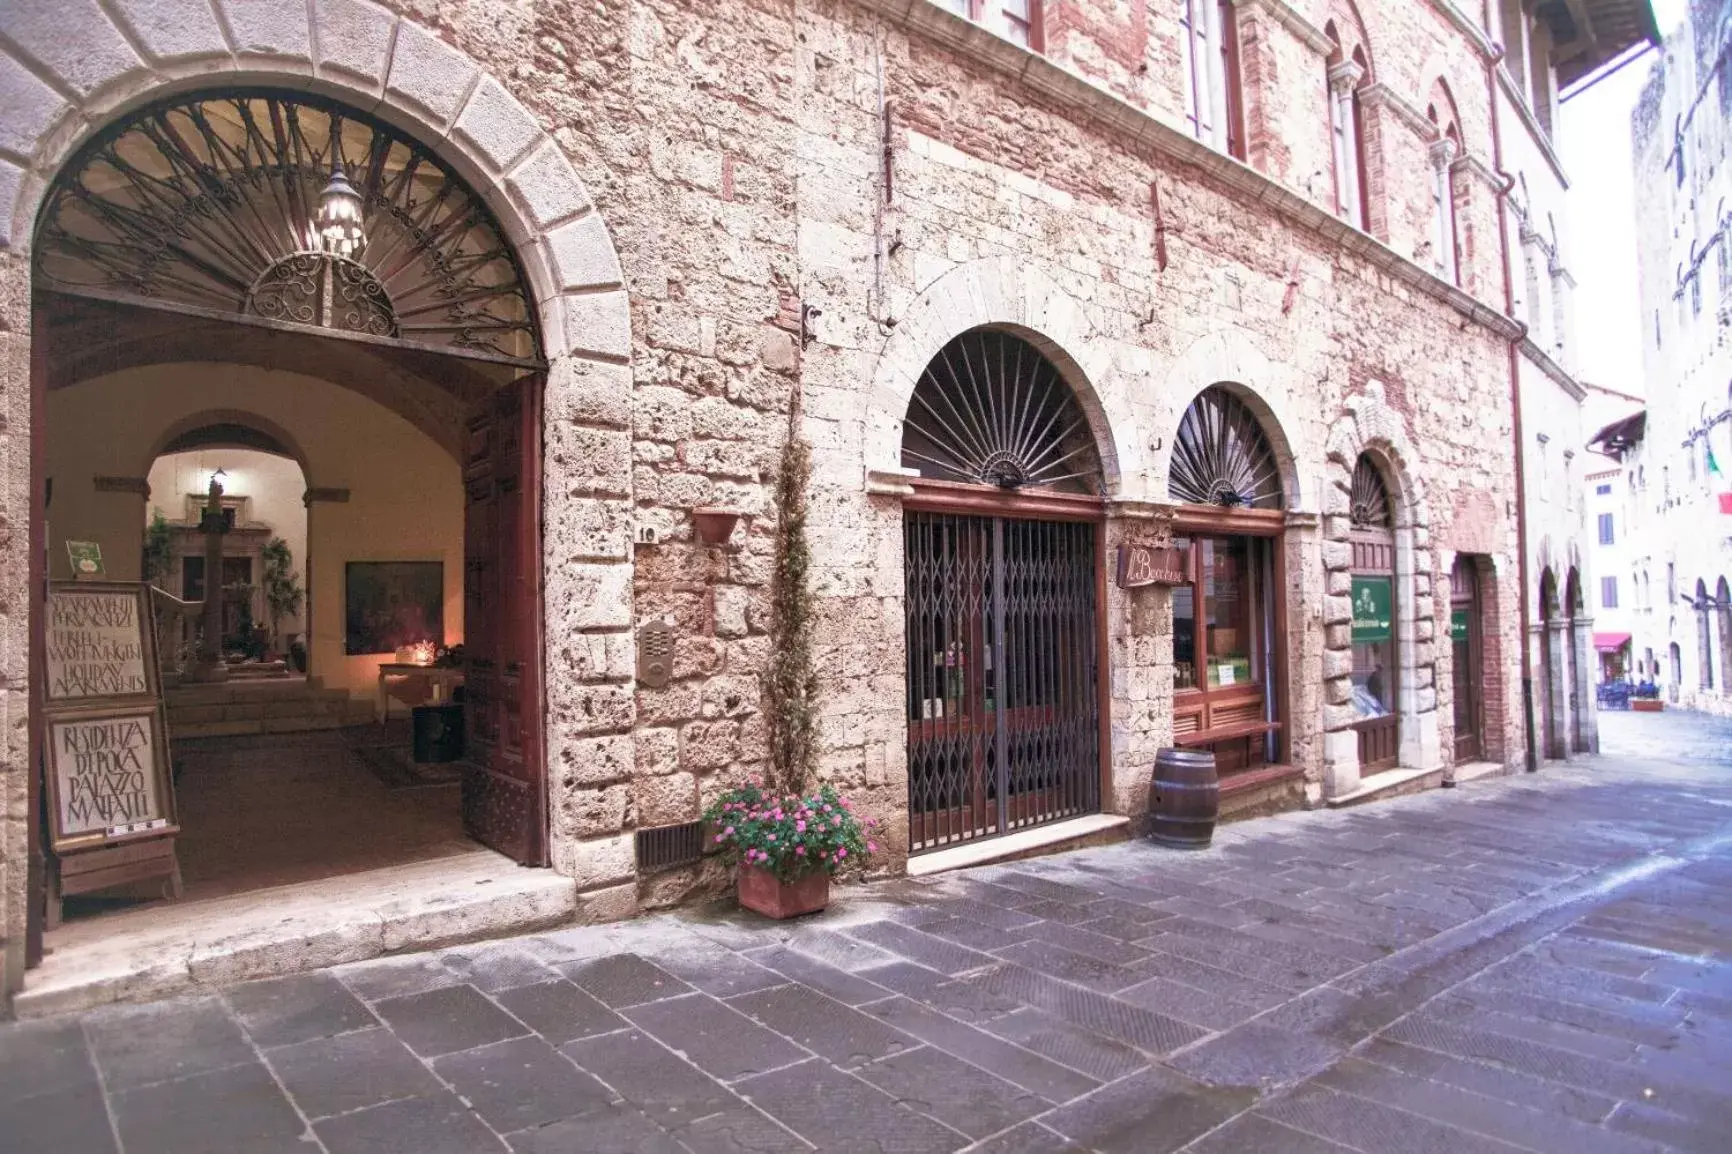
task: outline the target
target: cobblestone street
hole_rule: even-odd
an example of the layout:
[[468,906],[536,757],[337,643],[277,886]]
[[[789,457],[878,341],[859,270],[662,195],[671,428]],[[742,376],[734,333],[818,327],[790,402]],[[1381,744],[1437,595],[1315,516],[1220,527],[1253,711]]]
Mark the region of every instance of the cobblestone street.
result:
[[0,1027],[0,1149],[64,1154],[316,1151],[418,1154],[589,1151],[1126,1151],[1259,1152],[1725,1151],[1732,1104],[1732,724],[1672,713],[1604,717],[1605,757],[1582,765],[1341,811],[1300,813],[1223,828],[1210,851],[1186,855],[1138,843],[853,890],[820,919],[785,926],[728,916],[673,915],[614,927],[576,929],[239,986],[213,995]]

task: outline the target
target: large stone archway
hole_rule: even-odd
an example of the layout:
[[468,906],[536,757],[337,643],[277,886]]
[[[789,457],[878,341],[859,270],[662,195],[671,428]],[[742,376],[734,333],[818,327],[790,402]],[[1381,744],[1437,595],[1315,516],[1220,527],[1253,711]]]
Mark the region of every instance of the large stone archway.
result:
[[[632,650],[630,390],[631,317],[621,269],[608,228],[553,130],[512,95],[508,84],[430,28],[365,0],[319,0],[287,6],[223,0],[213,4],[60,4],[22,0],[0,13],[0,258],[0,338],[11,429],[35,429],[46,365],[31,341],[31,245],[39,209],[61,168],[91,136],[138,108],[176,94],[243,85],[283,87],[329,97],[393,124],[437,154],[488,204],[519,260],[538,313],[547,367],[543,513],[546,757],[551,781],[569,780],[576,765],[590,782],[604,765],[628,774],[632,763]],[[0,931],[8,941],[6,988],[19,985],[25,936],[29,730],[29,573],[41,547],[39,523],[31,534],[14,532],[4,548],[4,658],[0,660],[9,718],[0,827]],[[615,910],[634,890],[630,833],[585,841],[559,820],[570,804],[550,798],[552,859],[598,909]],[[14,525],[28,521],[39,489],[16,446],[0,494],[0,511]]]

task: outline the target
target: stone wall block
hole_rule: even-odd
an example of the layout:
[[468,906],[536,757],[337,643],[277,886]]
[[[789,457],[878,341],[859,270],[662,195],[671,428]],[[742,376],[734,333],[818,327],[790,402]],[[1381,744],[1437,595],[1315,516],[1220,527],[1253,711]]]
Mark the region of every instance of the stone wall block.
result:
[[[0,108],[5,110],[0,119],[0,148],[28,157],[37,151],[39,139],[56,119],[71,107],[60,95],[11,57],[0,55]],[[9,212],[9,200],[4,206]]]
[[1353,657],[1350,649],[1326,649],[1322,655],[1322,675],[1325,680],[1349,676],[1352,672]]
[[555,502],[549,501],[544,512],[544,538],[549,554],[571,561],[622,561],[630,558],[633,509],[626,501],[575,498]]
[[1340,623],[1351,621],[1351,596],[1330,594],[1324,598],[1323,611],[1323,619],[1326,625],[1332,625]]
[[630,366],[576,358],[562,358],[551,367],[546,393],[547,420],[567,420],[582,424],[629,430],[632,423],[632,375]]
[[618,257],[604,221],[598,214],[590,213],[555,230],[548,235],[547,243],[559,285],[566,289],[589,289],[621,285],[624,279]]
[[423,112],[432,123],[442,128],[450,124],[457,115],[476,80],[478,70],[466,56],[420,25],[406,21],[400,25],[387,84],[388,95]]
[[632,791],[636,807],[637,825],[642,828],[670,825],[696,820],[700,815],[696,778],[689,772],[676,772],[670,775],[641,778],[633,782]]
[[626,292],[566,294],[560,298],[565,347],[572,355],[605,357],[623,361],[631,356],[631,316]]
[[111,0],[111,6],[149,55],[159,60],[228,55],[229,48],[208,0]]
[[598,924],[623,920],[635,917],[639,911],[636,882],[633,881],[580,894],[578,898],[576,920],[581,924]]
[[580,891],[592,890],[629,881],[635,877],[635,837],[629,833],[622,833],[614,836],[568,843],[560,849],[564,862],[556,861],[556,868],[571,877]]
[[626,781],[631,778],[635,763],[634,740],[631,735],[621,734],[598,736],[568,736],[562,731],[555,734],[556,756],[550,767],[550,793],[556,804],[565,792]]
[[1333,595],[1350,595],[1352,588],[1352,575],[1350,571],[1343,569],[1333,569],[1327,571],[1325,584],[1326,592]]
[[[11,248],[14,231],[14,212],[18,205],[25,177],[22,170],[8,161],[0,160],[0,247]],[[32,221],[30,214],[24,213],[18,229],[19,235],[28,237]],[[24,283],[28,284],[29,273],[23,273]]]
[[724,720],[720,721],[695,721],[685,727],[681,733],[680,752],[680,769],[690,772],[703,773],[724,768],[737,758],[739,751],[739,726],[737,722]]
[[[376,89],[381,86],[389,65],[395,15],[380,6],[361,0],[321,0],[313,6],[318,49],[317,70],[321,73],[329,71],[343,73],[358,78]],[[150,3],[154,0],[138,0],[142,3]]]
[[624,684],[577,683],[550,686],[548,705],[548,723],[561,751],[572,737],[620,734],[630,729],[635,719],[635,702],[632,687]]
[[632,574],[630,565],[578,561],[561,565],[557,571],[558,582],[549,582],[549,595],[557,595],[558,601],[548,607],[551,621],[560,630],[581,630],[631,627],[632,621]]
[[[54,74],[64,86],[85,97],[124,74],[142,66],[142,61],[94,0],[9,0],[0,6],[0,33]],[[7,105],[5,114],[10,117],[13,110]]]
[[549,486],[548,503],[580,496],[627,498],[630,494],[632,467],[630,434],[620,431],[562,424],[550,426],[545,471]]
[[1325,627],[1324,644],[1327,650],[1338,650],[1347,649],[1351,643],[1351,630],[1349,621],[1344,620],[1339,622],[1331,623]]
[[[453,134],[479,152],[495,176],[510,170],[544,135],[539,121],[491,76],[486,76],[475,87],[453,125]],[[403,56],[403,48],[400,44],[397,55],[400,60]],[[397,74],[394,63],[393,79]]]
[[632,789],[623,783],[596,788],[583,788],[565,792],[553,799],[551,823],[556,835],[568,838],[589,839],[615,834],[626,828],[632,807]]
[[277,0],[221,0],[237,54],[274,57],[311,64],[311,42],[307,6]]
[[591,202],[581,180],[562,150],[552,140],[548,140],[508,176],[507,185],[513,198],[536,225],[546,230],[591,208]]
[[666,727],[642,728],[636,731],[634,745],[636,775],[662,776],[678,770],[680,734],[678,728]]
[[1351,568],[1351,545],[1345,541],[1324,541],[1320,548],[1322,565],[1325,570],[1345,570]]
[[720,638],[735,638],[744,637],[748,631],[747,613],[751,597],[747,589],[736,585],[720,585],[713,590],[714,602],[715,635]]

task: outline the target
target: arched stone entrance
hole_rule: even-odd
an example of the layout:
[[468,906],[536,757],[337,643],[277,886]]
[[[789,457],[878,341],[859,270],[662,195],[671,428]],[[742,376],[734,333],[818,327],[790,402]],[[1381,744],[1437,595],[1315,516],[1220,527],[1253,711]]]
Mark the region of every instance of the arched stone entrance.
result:
[[943,849],[1097,813],[1102,806],[1107,690],[1102,627],[1102,465],[1089,420],[1059,368],[1034,343],[1002,328],[974,328],[942,347],[916,383],[903,424],[901,460],[911,491],[903,500],[909,848],[912,853]]
[[[396,125],[483,195],[528,286],[546,365],[545,423],[538,419],[533,433],[556,450],[546,456],[560,505],[546,511],[547,534],[540,547],[548,575],[538,631],[579,631],[604,642],[609,661],[561,670],[537,709],[595,714],[583,705],[598,693],[612,700],[630,679],[631,573],[627,528],[631,503],[629,420],[631,324],[623,280],[608,231],[563,148],[502,82],[428,28],[361,0],[315,0],[293,10],[203,9],[172,25],[119,29],[95,12],[74,41],[41,5],[15,5],[0,13],[12,86],[0,125],[10,159],[0,159],[0,298],[14,303],[6,325],[16,335],[12,366],[33,364],[32,388],[9,387],[11,427],[39,428],[41,398],[55,369],[42,328],[24,314],[39,211],[72,154],[142,107],[224,83],[284,87],[368,111]],[[6,985],[18,986],[26,937],[26,847],[34,825],[20,816],[0,824],[0,905],[8,948]],[[14,535],[13,581],[6,674],[13,717],[31,713],[22,697],[30,677],[27,579],[44,554],[40,517],[31,517],[33,533]],[[591,890],[631,879],[629,834],[585,842],[556,820],[548,830],[553,864]],[[547,757],[630,761],[630,716],[610,707],[597,725],[563,729],[548,742]],[[11,469],[3,491],[4,506],[15,523],[41,502],[44,476],[33,458],[33,478]],[[28,774],[8,774],[5,813],[25,815]],[[295,340],[293,333],[264,335],[256,358]],[[28,762],[22,733],[7,756],[14,765]],[[200,323],[187,320],[180,341],[196,342]],[[565,476],[574,458],[584,461],[581,480]],[[369,376],[390,378],[390,366],[376,363]]]

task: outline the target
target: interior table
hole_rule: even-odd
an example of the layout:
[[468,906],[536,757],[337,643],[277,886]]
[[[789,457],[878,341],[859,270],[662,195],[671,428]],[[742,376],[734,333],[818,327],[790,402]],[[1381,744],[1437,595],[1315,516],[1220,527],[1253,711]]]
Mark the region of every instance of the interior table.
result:
[[394,697],[412,707],[421,704],[443,704],[450,700],[453,691],[464,683],[464,669],[456,666],[427,666],[403,663],[386,663],[379,666],[375,714],[381,725],[388,721],[390,700]]

